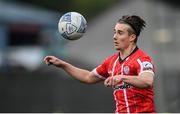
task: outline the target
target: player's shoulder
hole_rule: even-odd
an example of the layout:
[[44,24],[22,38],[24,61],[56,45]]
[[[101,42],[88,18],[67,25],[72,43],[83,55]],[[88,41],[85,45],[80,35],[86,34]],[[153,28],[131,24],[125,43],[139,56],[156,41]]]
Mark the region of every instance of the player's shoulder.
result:
[[104,62],[108,62],[116,60],[118,57],[118,53],[113,53],[115,54],[110,55],[105,58]]
[[138,49],[138,56],[141,57],[150,57],[151,58],[144,50],[140,49]]
[[105,58],[108,60],[115,59],[118,57],[118,53],[115,53],[111,55]]
[[144,51],[142,49],[138,49],[138,54],[137,58],[141,60],[150,60],[151,62],[151,58],[150,55],[149,55]]
[[136,68],[142,68],[143,72],[145,70],[153,70],[154,73],[155,71],[155,65],[153,61],[149,55],[144,51],[140,49],[138,51],[139,54],[137,55],[139,56],[136,60],[136,64],[138,67]]

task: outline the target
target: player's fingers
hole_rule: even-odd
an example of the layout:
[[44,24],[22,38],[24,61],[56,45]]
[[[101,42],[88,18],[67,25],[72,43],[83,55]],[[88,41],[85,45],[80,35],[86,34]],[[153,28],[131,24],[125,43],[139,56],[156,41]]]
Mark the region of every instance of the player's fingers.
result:
[[47,60],[45,60],[45,63],[48,65],[51,63]]
[[106,83],[106,85],[110,86],[114,86],[116,84],[115,79],[114,77],[109,77],[105,83]]
[[107,80],[107,78],[104,82],[105,87],[106,85],[107,81],[106,83]]
[[109,79],[108,77],[104,82],[104,84],[107,88],[108,87],[108,83]]
[[51,65],[55,63],[55,60],[53,59],[49,59],[48,61],[48,65]]
[[113,77],[110,77],[110,87],[113,83]]
[[51,56],[46,56],[44,59],[45,63],[48,65],[52,64],[51,59],[52,59]]
[[45,62],[49,60],[51,58],[48,56],[47,55],[44,59]]
[[46,56],[44,59],[44,61],[47,60],[54,58],[54,56]]
[[110,77],[106,79],[104,83],[105,86],[107,87],[111,86],[111,81],[110,83],[111,78]]

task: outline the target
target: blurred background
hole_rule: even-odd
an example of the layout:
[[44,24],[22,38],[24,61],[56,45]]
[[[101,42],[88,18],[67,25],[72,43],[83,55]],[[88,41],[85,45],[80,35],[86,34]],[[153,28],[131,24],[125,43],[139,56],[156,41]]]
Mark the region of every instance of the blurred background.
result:
[[[178,87],[180,71],[180,45],[178,45],[180,42],[180,2],[171,0],[35,0],[0,0],[0,112],[50,112],[54,113],[67,112],[114,112],[115,108],[115,102],[110,88],[105,88],[102,83],[93,85],[86,85],[79,82],[70,77],[63,71],[51,66],[46,66],[43,62],[43,58],[47,55],[54,55],[78,67],[91,70],[101,63],[105,58],[115,52],[112,41],[113,33],[113,28],[118,19],[123,15],[130,15],[134,14],[140,16],[146,20],[147,26],[142,33],[138,42],[139,47],[146,51],[152,57],[157,69],[155,80],[155,99],[157,112],[180,112],[180,90]],[[88,25],[87,31],[81,39],[76,41],[68,41],[62,38],[58,32],[57,25],[59,19],[61,15],[70,11],[75,11],[80,13],[87,19]]]

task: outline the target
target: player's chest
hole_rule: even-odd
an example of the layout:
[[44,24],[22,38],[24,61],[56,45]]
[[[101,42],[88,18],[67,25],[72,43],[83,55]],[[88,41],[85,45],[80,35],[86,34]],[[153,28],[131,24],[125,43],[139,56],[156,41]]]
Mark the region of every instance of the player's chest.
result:
[[135,60],[132,60],[128,58],[129,59],[122,61],[124,62],[120,62],[118,58],[115,60],[110,62],[108,69],[108,72],[109,76],[120,75],[137,75],[137,70],[136,65],[134,61]]

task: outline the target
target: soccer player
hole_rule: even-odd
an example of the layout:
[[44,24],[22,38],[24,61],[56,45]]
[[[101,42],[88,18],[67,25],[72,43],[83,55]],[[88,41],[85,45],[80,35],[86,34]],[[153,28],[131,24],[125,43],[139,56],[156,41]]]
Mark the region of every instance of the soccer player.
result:
[[113,55],[108,57],[103,61],[103,63],[93,70],[89,71],[84,69],[78,68],[64,61],[53,56],[47,56],[43,59],[47,64],[51,64],[64,70],[70,75],[76,79],[82,82],[89,84],[93,84],[104,80],[104,85],[108,87],[112,87],[114,90],[114,98],[116,102],[116,113],[130,113],[149,112],[147,113],[155,112],[154,99],[153,100],[154,94],[153,90],[154,74],[154,66],[150,57],[144,52],[138,48],[137,43],[138,37],[140,33],[146,24],[144,20],[138,16],[134,15],[130,16],[126,15],[119,19],[114,28],[114,35],[113,40],[115,48],[118,52]]

